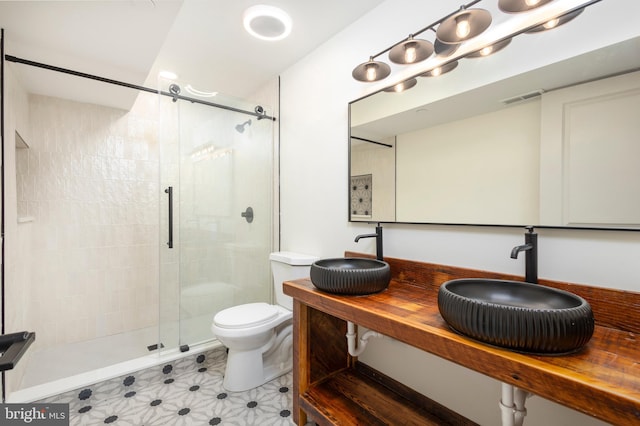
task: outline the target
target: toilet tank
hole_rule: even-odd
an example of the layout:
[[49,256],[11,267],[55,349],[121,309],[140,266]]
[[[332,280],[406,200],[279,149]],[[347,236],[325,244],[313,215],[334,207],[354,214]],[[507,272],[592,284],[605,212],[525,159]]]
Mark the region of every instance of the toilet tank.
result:
[[308,255],[290,252],[276,252],[270,254],[271,267],[273,276],[276,303],[290,310],[293,308],[293,301],[291,297],[287,296],[283,293],[283,288],[282,283],[286,281],[310,277],[310,265],[319,258]]

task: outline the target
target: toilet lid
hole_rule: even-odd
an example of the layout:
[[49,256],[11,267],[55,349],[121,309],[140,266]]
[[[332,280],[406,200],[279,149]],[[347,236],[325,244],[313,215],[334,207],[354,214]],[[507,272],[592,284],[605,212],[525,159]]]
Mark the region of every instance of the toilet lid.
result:
[[261,325],[270,321],[276,317],[278,313],[276,306],[265,303],[250,303],[229,308],[222,311],[215,315],[214,322],[217,326],[225,328],[243,328]]

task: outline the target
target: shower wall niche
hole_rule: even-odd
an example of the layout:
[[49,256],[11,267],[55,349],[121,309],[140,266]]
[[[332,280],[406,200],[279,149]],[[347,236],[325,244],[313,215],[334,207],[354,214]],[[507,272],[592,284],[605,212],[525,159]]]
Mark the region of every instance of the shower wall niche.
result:
[[15,145],[16,167],[16,183],[18,223],[26,223],[33,220],[33,215],[30,214],[29,207],[25,200],[24,192],[25,188],[25,182],[29,173],[29,158],[28,151],[29,147],[27,143],[17,130],[15,132]]

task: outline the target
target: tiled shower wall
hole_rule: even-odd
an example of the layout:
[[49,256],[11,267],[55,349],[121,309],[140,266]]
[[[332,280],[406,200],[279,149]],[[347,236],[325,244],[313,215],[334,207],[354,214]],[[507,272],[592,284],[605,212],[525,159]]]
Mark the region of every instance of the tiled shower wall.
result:
[[156,325],[158,321],[158,157],[157,97],[151,94],[141,94],[131,111],[29,94],[29,148],[23,164],[18,164],[17,190],[18,214],[33,217],[30,246],[32,323],[37,333],[38,348],[79,341]]
[[[17,132],[28,141],[28,96],[18,79],[12,66],[6,66],[5,71],[5,98],[2,100],[5,104],[4,160],[5,216],[5,248],[4,269],[5,291],[4,309],[5,333],[33,330],[30,320],[30,302],[33,291],[31,287],[31,266],[28,260],[28,255],[32,232],[32,222],[18,223],[16,204],[16,163],[17,151],[24,151],[15,148],[15,140]],[[6,374],[6,385],[7,390],[15,389],[20,381],[32,352],[28,351],[15,368]]]

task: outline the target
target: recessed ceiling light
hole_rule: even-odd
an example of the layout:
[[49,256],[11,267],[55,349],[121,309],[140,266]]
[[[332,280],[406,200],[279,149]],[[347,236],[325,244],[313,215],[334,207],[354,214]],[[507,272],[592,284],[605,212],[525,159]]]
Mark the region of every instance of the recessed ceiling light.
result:
[[265,5],[256,5],[246,9],[243,15],[243,21],[245,29],[253,36],[262,40],[275,41],[286,38],[290,34],[292,27],[292,21],[289,15],[281,9],[273,6]]

